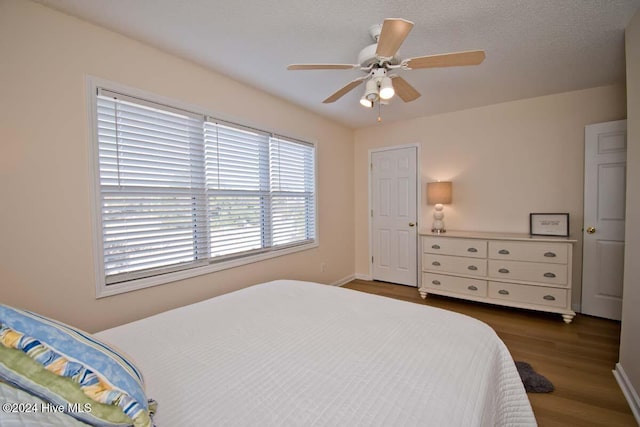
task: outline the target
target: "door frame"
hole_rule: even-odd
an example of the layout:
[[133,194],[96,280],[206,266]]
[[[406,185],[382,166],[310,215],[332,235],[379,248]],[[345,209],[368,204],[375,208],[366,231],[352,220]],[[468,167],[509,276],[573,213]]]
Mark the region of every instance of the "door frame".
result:
[[369,244],[368,257],[368,276],[365,280],[373,280],[373,265],[371,261],[373,254],[373,219],[371,214],[373,207],[372,199],[373,195],[372,168],[372,157],[373,153],[378,152],[391,151],[401,149],[412,148],[416,148],[416,230],[417,234],[416,261],[417,268],[416,275],[416,281],[418,289],[420,285],[421,257],[418,256],[420,231],[422,216],[422,211],[421,170],[420,166],[421,154],[420,144],[415,143],[411,144],[407,144],[368,149],[368,164],[367,168],[368,174],[368,207],[367,211],[368,225],[368,240]]

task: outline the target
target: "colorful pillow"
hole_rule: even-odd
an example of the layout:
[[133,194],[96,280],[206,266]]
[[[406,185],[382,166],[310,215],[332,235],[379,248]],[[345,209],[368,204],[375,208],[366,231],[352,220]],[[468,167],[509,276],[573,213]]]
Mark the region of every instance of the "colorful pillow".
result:
[[93,425],[108,426],[125,426],[148,427],[152,425],[151,416],[155,409],[155,402],[147,400],[144,390],[144,382],[141,374],[133,363],[106,344],[87,333],[56,321],[30,312],[0,305],[0,378],[60,407],[71,416]]

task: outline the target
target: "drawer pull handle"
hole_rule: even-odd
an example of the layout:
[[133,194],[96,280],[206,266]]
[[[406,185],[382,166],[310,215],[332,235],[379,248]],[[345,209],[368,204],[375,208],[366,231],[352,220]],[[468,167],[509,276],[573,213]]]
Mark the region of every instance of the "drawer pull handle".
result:
[[433,261],[432,264],[434,266],[439,266],[441,265],[440,262],[436,261]]
[[544,257],[546,257],[553,258],[557,256],[554,252],[546,252],[545,254],[544,252]]
[[553,273],[549,272],[545,273],[544,272],[544,277],[550,278],[554,278],[557,276]]
[[509,295],[509,292],[506,290],[499,290],[498,293],[502,295]]
[[505,249],[502,249],[498,251],[499,254],[506,255],[510,254],[510,252],[509,251]]
[[440,249],[440,246],[436,244],[435,244],[430,247],[433,249]]
[[479,289],[475,286],[473,285],[469,285],[471,286],[468,286],[468,289],[472,291],[476,291]]
[[468,266],[468,270],[470,270],[475,271],[479,269],[475,266],[473,265],[469,265],[471,266]]
[[511,272],[507,269],[505,268],[501,268],[497,271],[500,273],[501,273],[505,274]]
[[550,301],[554,301],[557,299],[554,296],[550,295],[547,295],[543,296],[543,299]]
[[437,280],[434,280],[433,279],[432,284],[437,285],[441,285],[441,282]]
[[475,253],[479,251],[476,248],[472,247],[471,247],[467,249],[468,252]]

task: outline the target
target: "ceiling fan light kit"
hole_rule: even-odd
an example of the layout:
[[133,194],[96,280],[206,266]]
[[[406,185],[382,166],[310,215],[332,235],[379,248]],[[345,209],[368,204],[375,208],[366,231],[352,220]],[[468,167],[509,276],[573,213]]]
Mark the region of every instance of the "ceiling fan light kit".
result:
[[369,80],[367,80],[365,87],[365,92],[363,96],[360,100],[360,103],[367,108],[372,108],[376,102],[382,102],[391,99],[395,94],[395,92],[391,78],[387,76],[386,69],[378,68],[371,71]]
[[366,107],[371,108],[376,104],[386,103],[397,94],[405,102],[410,102],[421,96],[419,92],[398,74],[390,74],[391,71],[411,70],[425,68],[476,65],[482,63],[485,58],[485,52],[481,50],[469,51],[417,57],[401,60],[397,55],[398,50],[415,24],[410,21],[398,18],[384,20],[383,25],[374,25],[369,28],[369,33],[376,43],[363,48],[358,56],[358,64],[294,64],[287,66],[288,70],[322,70],[353,69],[358,68],[367,74],[352,81],[325,99],[322,103],[333,103],[365,81],[365,92],[359,103]]

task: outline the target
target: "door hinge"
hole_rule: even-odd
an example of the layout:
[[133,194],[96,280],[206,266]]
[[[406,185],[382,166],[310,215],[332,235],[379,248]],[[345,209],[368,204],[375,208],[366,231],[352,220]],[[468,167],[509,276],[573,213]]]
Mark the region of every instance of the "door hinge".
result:
[[371,260],[372,265],[374,262],[374,258],[372,255]]
[[371,217],[373,217],[373,209],[371,209]]
[[373,170],[373,163],[370,163],[370,169]]

